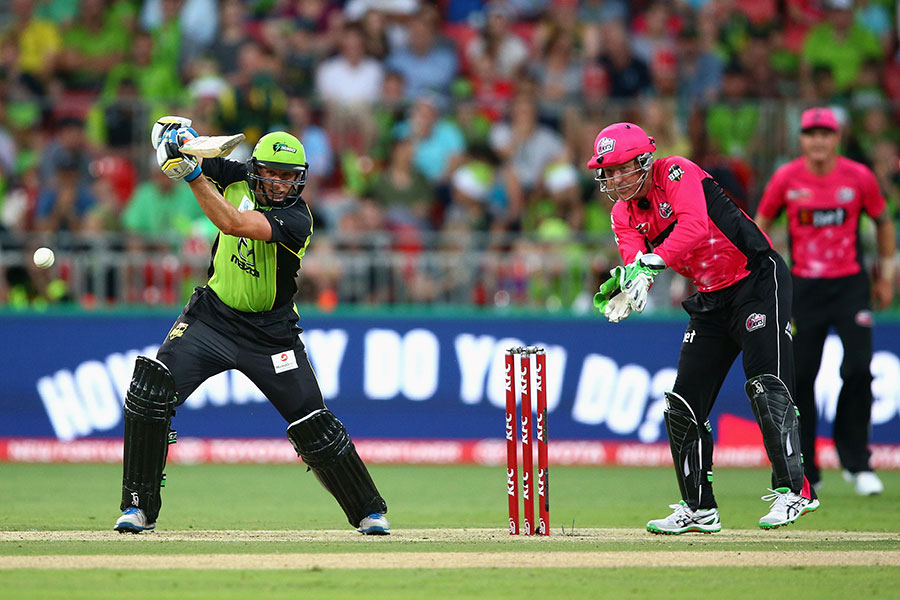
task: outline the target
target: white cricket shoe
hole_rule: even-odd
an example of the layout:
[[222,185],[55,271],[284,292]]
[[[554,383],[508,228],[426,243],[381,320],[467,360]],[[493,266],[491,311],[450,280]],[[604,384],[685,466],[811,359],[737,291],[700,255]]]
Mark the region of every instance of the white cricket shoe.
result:
[[762,500],[772,502],[769,512],[760,519],[759,524],[760,529],[772,529],[788,525],[804,514],[817,510],[820,504],[817,498],[807,497],[801,494],[795,494],[788,487],[769,489],[771,493],[761,497]]
[[879,477],[872,471],[862,471],[855,474],[845,470],[843,474],[845,480],[850,483],[854,483],[857,495],[868,496],[881,494],[884,490],[883,484]]
[[721,531],[721,524],[718,512],[716,508],[692,511],[683,500],[678,503],[670,505],[674,512],[666,518],[652,520],[647,523],[647,531],[656,534],[663,534],[674,535],[692,532],[708,534]]
[[361,520],[357,531],[365,535],[390,535],[390,526],[388,521],[385,517],[383,513],[373,513]]
[[130,507],[123,512],[116,522],[114,528],[117,532],[124,533],[128,532],[138,534],[144,531],[150,531],[155,528],[156,522],[148,523],[147,517],[143,510],[135,507]]

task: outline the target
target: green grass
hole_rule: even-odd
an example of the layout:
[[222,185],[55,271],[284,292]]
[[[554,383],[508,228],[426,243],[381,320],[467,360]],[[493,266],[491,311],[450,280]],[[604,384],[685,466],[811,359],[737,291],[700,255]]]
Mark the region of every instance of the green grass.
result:
[[827,569],[769,569],[754,586],[749,569],[721,568],[711,572],[707,569],[655,569],[649,577],[641,577],[632,569],[606,569],[601,572],[584,569],[568,569],[533,571],[513,570],[491,570],[472,575],[471,571],[385,570],[357,575],[352,572],[335,571],[191,571],[188,577],[176,580],[171,575],[149,572],[67,572],[65,578],[44,578],[37,593],[33,571],[0,571],[0,595],[5,598],[65,598],[69,600],[96,600],[130,598],[176,598],[180,600],[215,598],[219,600],[294,598],[367,600],[371,598],[412,599],[534,598],[539,599],[623,598],[712,599],[758,600],[772,596],[794,598],[896,598],[884,590],[895,590],[898,570],[884,568],[834,567]]
[[[163,492],[164,503],[159,523],[161,529],[235,530],[334,529],[349,527],[337,505],[301,465],[176,465],[167,467],[168,483]],[[40,465],[0,464],[0,530],[46,529],[89,530],[110,528],[119,511],[121,466],[113,465]],[[505,474],[503,467],[409,466],[374,466],[370,470],[389,506],[392,528],[504,528],[506,520]],[[604,527],[643,528],[647,520],[668,514],[667,505],[678,500],[677,486],[671,469],[556,467],[551,470],[550,489],[552,531]],[[900,532],[900,471],[881,472],[887,493],[877,497],[859,498],[835,471],[825,471],[821,510],[791,526],[804,529]],[[770,482],[767,471],[746,469],[718,469],[715,488],[724,528],[753,529],[768,505],[760,500]]]
[[[504,537],[506,519],[505,476],[503,467],[374,466],[371,471],[389,505],[392,530],[443,528],[495,528],[499,536],[493,540],[403,542],[400,535],[380,540],[351,535],[332,541],[161,541],[161,535],[118,536],[92,541],[0,541],[0,556],[109,554],[123,556],[123,565],[143,555],[439,552],[557,552],[640,551],[645,552],[732,550],[751,552],[773,550],[900,550],[900,472],[881,472],[887,493],[877,498],[859,498],[834,470],[825,473],[821,509],[788,527],[745,540],[711,536],[660,537],[640,533],[648,519],[666,515],[678,491],[671,469],[554,467],[550,483],[552,537],[547,539]],[[366,598],[507,598],[516,595],[582,598],[758,598],[777,593],[822,598],[892,598],[900,577],[900,567],[816,566],[814,561],[803,567],[719,568],[484,569],[431,569],[337,570],[323,569],[207,571],[191,570],[146,571],[96,570],[45,571],[33,569],[0,569],[0,598],[186,598]],[[343,530],[353,534],[335,502],[300,465],[170,465],[158,531],[255,530]],[[121,467],[117,465],[34,465],[0,464],[0,531],[110,530],[118,513]],[[768,506],[758,498],[765,493],[770,477],[764,470],[720,469],[716,473],[716,489],[724,530],[752,530]],[[894,535],[846,539],[791,539],[795,531],[879,531]],[[636,534],[623,542],[576,535],[590,528],[624,528]]]
[[68,572],[64,578],[46,578],[35,595],[34,573],[24,571],[0,572],[0,594],[5,598],[65,598],[69,600],[94,600],[130,598],[176,598],[180,600],[215,598],[219,600],[293,598],[367,600],[371,598],[414,599],[532,598],[539,599],[655,598],[678,599],[718,598],[757,600],[771,596],[802,598],[883,598],[896,597],[884,592],[896,588],[897,569],[843,567],[826,569],[769,569],[758,586],[750,584],[749,569],[721,568],[711,572],[706,569],[657,569],[648,577],[641,577],[633,570],[606,569],[601,572],[583,569],[568,569],[533,571],[513,570],[489,570],[472,577],[472,571],[384,570],[356,576],[353,572],[305,571],[278,572],[264,571],[192,571],[189,579],[174,580],[165,574],[148,572]]

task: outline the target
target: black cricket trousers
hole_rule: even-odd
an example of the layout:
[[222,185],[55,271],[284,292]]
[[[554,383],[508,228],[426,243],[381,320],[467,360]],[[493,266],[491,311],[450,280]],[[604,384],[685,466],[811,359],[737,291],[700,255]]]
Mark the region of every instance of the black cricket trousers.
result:
[[235,369],[246,375],[260,390],[288,423],[292,423],[325,406],[321,391],[302,342],[296,314],[290,306],[267,314],[238,313],[227,307],[208,288],[199,288],[173,326],[156,355],[169,369],[175,382],[178,405],[182,404],[193,391],[208,378],[230,369]]
[[[743,370],[747,379],[764,374],[776,375],[793,395],[794,385],[794,367],[790,326],[792,284],[790,272],[780,255],[772,250],[757,257],[750,269],[750,274],[742,280],[726,288],[712,292],[697,292],[682,303],[690,318],[681,347],[673,391],[689,404],[701,429],[708,418],[723,383],[738,354],[743,353]],[[705,480],[701,485],[701,508],[716,507],[711,482]],[[712,469],[712,464],[702,466],[705,471]]]
[[869,280],[864,271],[852,276],[828,279],[811,279],[794,277],[794,303],[796,382],[795,400],[801,416],[801,439],[807,477],[812,484],[820,481],[820,473],[815,457],[815,442],[817,431],[817,411],[814,386],[820,367],[825,339],[832,327],[840,338],[844,351],[840,372],[843,383],[838,399],[833,428],[833,438],[840,461],[844,468],[853,473],[870,470],[868,445],[873,397],[871,392],[872,320]]

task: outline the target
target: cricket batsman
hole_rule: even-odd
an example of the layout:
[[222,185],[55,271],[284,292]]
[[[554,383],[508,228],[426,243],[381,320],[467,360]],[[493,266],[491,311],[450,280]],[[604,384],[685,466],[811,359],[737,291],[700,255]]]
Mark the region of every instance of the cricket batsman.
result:
[[655,276],[668,267],[693,280],[699,291],[682,302],[690,317],[681,347],[674,389],[666,394],[665,422],[681,497],[670,516],[649,521],[646,530],[656,534],[713,533],[722,529],[712,484],[713,438],[709,415],[727,373],[741,351],[746,382],[745,389],[760,429],[772,468],[772,487],[762,499],[771,503],[769,510],[759,521],[759,528],[770,529],[786,525],[819,507],[819,502],[804,475],[798,415],[792,396],[794,382],[790,326],[791,306],[791,275],[782,258],[774,251],[768,238],[703,169],[681,156],[654,159],[655,143],[638,125],[622,122],[605,127],[597,136],[589,168],[595,169],[600,188],[613,202],[612,225],[624,266],[615,267],[594,298],[595,305],[613,324],[644,310]]
[[125,427],[121,515],[114,525],[116,531],[137,533],[154,529],[160,509],[168,444],[176,440],[171,424],[176,409],[207,378],[229,369],[239,369],[257,386],[287,422],[287,436],[297,453],[327,491],[333,495],[354,528],[367,535],[388,535],[387,507],[340,420],[326,406],[300,336],[299,317],[292,299],[297,290],[295,279],[314,228],[310,208],[301,196],[306,181],[308,166],[301,141],[286,132],[269,133],[260,139],[246,164],[222,158],[200,159],[180,152],[181,145],[197,136],[188,119],[166,116],[155,125],[151,136],[161,170],[173,180],[183,180],[188,184],[206,215],[220,231],[213,244],[208,283],[197,288],[164,340],[155,359],[139,355],[124,406]]

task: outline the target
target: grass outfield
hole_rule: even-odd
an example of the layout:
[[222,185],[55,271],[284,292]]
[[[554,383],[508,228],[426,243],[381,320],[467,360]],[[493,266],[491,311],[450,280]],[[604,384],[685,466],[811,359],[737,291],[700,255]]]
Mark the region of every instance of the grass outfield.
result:
[[646,520],[666,515],[678,492],[671,469],[581,468],[556,467],[550,470],[551,535],[548,539],[506,535],[505,473],[502,467],[377,466],[370,469],[389,505],[393,535],[385,538],[360,537],[348,525],[336,504],[300,465],[232,465],[170,466],[157,533],[121,536],[110,530],[118,513],[120,467],[116,465],[0,465],[0,598],[168,598],[297,598],[495,598],[536,595],[579,598],[761,598],[774,592],[821,598],[887,598],[900,596],[900,472],[881,472],[887,493],[879,497],[858,498],[837,472],[826,471],[820,509],[786,528],[763,532],[755,525],[768,506],[758,498],[766,492],[769,476],[763,470],[721,469],[716,472],[716,491],[723,523],[722,534],[655,537],[643,530]]

